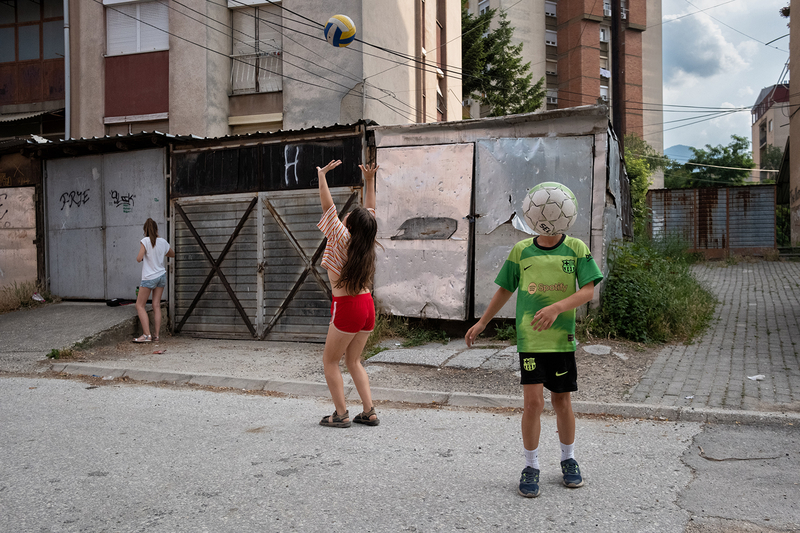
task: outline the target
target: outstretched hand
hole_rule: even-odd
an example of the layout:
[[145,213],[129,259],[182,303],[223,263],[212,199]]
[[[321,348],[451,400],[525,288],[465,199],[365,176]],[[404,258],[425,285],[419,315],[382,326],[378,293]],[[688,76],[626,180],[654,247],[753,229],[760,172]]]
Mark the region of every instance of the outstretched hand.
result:
[[342,160],[331,160],[326,166],[321,168],[317,166],[318,175],[325,176],[328,171],[334,169],[342,164]]
[[374,164],[363,165],[359,165],[359,169],[360,168],[364,176],[365,180],[375,179],[374,178],[379,168],[378,164]]

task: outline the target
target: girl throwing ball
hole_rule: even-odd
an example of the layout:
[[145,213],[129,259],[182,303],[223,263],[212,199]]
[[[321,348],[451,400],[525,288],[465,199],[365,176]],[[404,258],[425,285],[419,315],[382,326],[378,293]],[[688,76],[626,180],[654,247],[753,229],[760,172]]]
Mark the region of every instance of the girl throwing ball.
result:
[[372,400],[368,376],[361,362],[362,351],[375,324],[375,310],[370,288],[372,284],[375,270],[377,224],[375,218],[375,175],[379,167],[375,165],[360,165],[365,181],[364,207],[358,206],[340,220],[326,181],[326,173],[342,164],[340,160],[334,160],[318,170],[320,199],[323,215],[318,227],[328,239],[321,264],[327,270],[333,296],[331,311],[332,316],[327,335],[323,355],[324,374],[335,408],[333,414],[322,419],[319,425],[344,428],[352,425],[346,405],[342,375],[339,367],[342,356],[362,401],[363,411],[351,420],[355,422],[376,427],[379,423]]

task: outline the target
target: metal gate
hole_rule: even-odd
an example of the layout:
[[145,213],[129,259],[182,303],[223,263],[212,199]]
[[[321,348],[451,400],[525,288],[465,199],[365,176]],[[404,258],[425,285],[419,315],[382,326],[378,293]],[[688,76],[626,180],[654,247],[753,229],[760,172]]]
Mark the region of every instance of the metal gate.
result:
[[165,151],[160,149],[49,160],[45,162],[45,213],[47,232],[47,271],[51,292],[63,298],[88,299],[135,298],[135,288],[141,282],[141,266],[135,260],[143,234],[142,227],[148,217],[158,222],[161,237],[166,235],[166,206]]
[[[324,269],[319,265],[324,249],[324,237],[316,226],[322,214],[317,190],[298,190],[181,198],[174,201],[174,237],[176,256],[174,274],[175,297],[170,302],[170,314],[174,317],[175,332],[206,337],[324,342],[330,318],[331,292]],[[352,188],[336,188],[331,191],[341,216],[359,198]]]
[[690,189],[660,189],[648,191],[647,201],[651,214],[650,232],[653,237],[674,236],[682,239],[687,243],[689,251],[702,253],[708,258],[723,258],[732,253],[744,255],[761,255],[774,251],[776,247],[775,198],[775,185],[752,185],[739,187]]
[[37,275],[37,266],[36,229],[35,187],[15,187],[0,189],[0,287],[31,281],[36,281]]

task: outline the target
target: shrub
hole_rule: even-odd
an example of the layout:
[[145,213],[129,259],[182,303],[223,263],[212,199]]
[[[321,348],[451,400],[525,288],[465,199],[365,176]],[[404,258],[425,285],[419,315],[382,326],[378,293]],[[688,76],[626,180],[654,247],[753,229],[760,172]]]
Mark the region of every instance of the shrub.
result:
[[615,243],[609,250],[609,272],[602,298],[600,310],[589,313],[583,328],[584,333],[594,336],[626,339],[638,342],[663,342],[679,340],[687,341],[704,330],[712,316],[716,302],[715,298],[692,276],[691,267],[696,258],[685,253],[686,248],[677,240],[671,238],[658,240],[640,239],[633,242]]

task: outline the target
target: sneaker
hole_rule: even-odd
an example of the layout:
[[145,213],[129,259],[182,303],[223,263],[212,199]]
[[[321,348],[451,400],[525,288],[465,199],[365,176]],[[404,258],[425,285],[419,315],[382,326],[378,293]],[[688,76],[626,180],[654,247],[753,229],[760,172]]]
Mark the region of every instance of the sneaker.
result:
[[563,482],[565,486],[572,488],[580,487],[584,484],[580,471],[579,464],[573,459],[571,458],[561,462],[561,467],[563,475]]
[[540,492],[539,485],[539,475],[540,471],[529,466],[526,466],[522,472],[518,489],[518,493],[522,496],[530,498],[534,498],[538,496]]

